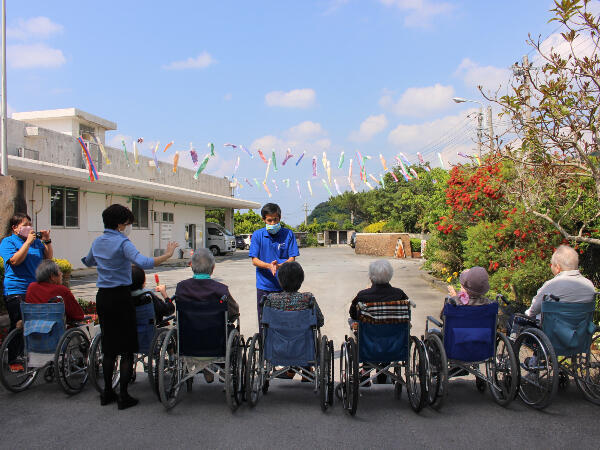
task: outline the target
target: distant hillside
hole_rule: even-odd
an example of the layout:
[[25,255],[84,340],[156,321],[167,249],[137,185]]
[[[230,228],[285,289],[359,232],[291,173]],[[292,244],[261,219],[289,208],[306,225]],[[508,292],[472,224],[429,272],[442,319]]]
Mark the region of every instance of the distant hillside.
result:
[[308,217],[308,223],[312,223],[315,219],[319,223],[324,223],[329,221],[333,221],[338,222],[339,225],[342,225],[345,221],[350,219],[350,214],[348,210],[332,204],[328,201],[319,204],[314,208]]

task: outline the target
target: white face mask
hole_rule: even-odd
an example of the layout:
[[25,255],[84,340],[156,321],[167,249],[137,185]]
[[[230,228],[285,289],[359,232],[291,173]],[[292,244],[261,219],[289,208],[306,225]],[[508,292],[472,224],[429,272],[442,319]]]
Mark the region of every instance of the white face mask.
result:
[[132,226],[130,223],[128,226],[127,224],[125,228],[122,232],[125,236],[129,236],[131,232],[132,228]]

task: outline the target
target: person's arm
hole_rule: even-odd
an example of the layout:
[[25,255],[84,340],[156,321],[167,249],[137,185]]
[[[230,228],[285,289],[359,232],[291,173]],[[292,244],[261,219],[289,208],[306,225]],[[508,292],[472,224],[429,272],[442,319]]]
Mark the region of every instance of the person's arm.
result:
[[123,250],[125,258],[142,269],[150,269],[158,265],[172,257],[174,250],[178,245],[177,243],[173,242],[168,243],[165,253],[161,256],[152,258],[142,255],[133,244],[130,240],[125,240],[123,243]]
[[173,256],[174,250],[180,245],[176,242],[170,242],[167,244],[167,248],[164,254],[158,257],[153,258],[154,262],[154,266],[157,266],[161,264],[169,259]]
[[44,259],[52,259],[53,257],[53,249],[52,244],[51,242],[47,243],[44,241],[51,241],[50,235],[50,231],[48,230],[41,230],[42,237],[41,238],[44,248]]
[[81,261],[85,266],[90,267],[97,265],[95,258],[94,259],[92,248],[89,249],[88,255],[82,258],[81,257]]
[[59,294],[63,297],[63,301],[65,306],[65,313],[68,319],[72,321],[79,321],[83,320],[85,315],[83,310],[69,289],[65,287],[64,291]]
[[12,266],[17,266],[24,262],[27,256],[29,249],[36,238],[35,231],[32,230],[23,244],[12,256],[8,261]]
[[173,303],[164,301],[157,296],[151,292],[155,314],[157,319],[161,320],[165,317],[173,313],[175,309]]
[[349,312],[350,317],[354,320],[358,320],[358,312],[357,310],[358,296],[353,299],[350,307]]
[[314,296],[312,296],[312,301],[314,302],[316,314],[317,316],[317,321],[318,327],[323,327],[324,325],[324,317],[320,308]]
[[228,300],[228,318],[231,323],[235,320],[240,316],[239,311],[239,306],[235,299],[234,299],[229,292],[227,292]]
[[525,311],[525,315],[534,318],[541,313],[541,307],[544,295],[546,294],[545,289],[547,283],[544,284],[537,292],[536,296],[532,300],[530,308]]

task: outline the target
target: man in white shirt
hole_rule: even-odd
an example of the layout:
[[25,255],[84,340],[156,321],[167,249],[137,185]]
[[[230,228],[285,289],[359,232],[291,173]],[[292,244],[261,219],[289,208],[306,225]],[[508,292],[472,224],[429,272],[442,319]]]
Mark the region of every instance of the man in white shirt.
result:
[[558,297],[560,302],[585,303],[595,301],[595,288],[592,282],[579,273],[578,269],[579,265],[579,257],[576,250],[566,245],[561,245],[554,252],[551,259],[551,268],[552,272],[555,276],[543,284],[532,301],[531,306],[525,313],[527,316],[540,318],[541,308],[545,295],[552,295]]

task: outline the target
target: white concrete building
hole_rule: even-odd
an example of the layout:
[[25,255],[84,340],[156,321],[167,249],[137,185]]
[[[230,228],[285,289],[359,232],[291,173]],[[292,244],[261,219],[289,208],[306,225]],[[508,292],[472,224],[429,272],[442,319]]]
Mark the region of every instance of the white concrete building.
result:
[[[171,164],[161,162],[159,172],[151,159],[140,155],[139,164],[135,164],[132,150],[128,142],[128,162],[122,149],[106,147],[110,165],[103,160],[100,150],[93,140],[92,134],[105,143],[105,132],[118,128],[115,123],[74,108],[54,110],[14,113],[13,118],[8,120],[8,173],[18,180],[17,209],[28,211],[36,230],[50,229],[56,257],[66,258],[77,268],[82,267],[80,258],[86,254],[93,239],[103,232],[101,212],[107,205],[121,203],[132,209],[136,218],[130,238],[142,253],[150,256],[161,254],[169,240],[176,240],[186,252],[204,246],[205,208],[225,208],[226,229],[233,230],[233,209],[260,208],[259,203],[233,198],[229,179],[201,174],[195,181],[193,171],[179,166],[175,174]],[[99,180],[92,182],[79,144],[76,139],[80,136],[84,137],[98,171]]]

